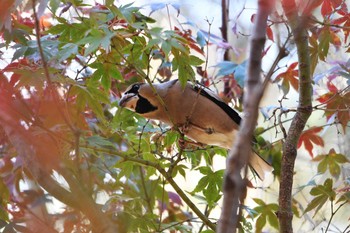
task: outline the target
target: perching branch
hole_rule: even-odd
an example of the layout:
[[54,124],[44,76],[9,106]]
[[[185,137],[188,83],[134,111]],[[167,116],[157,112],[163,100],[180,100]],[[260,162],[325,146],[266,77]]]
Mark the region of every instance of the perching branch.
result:
[[258,3],[258,10],[252,35],[250,55],[249,54],[248,64],[246,84],[247,90],[244,96],[244,117],[234,145],[230,152],[227,162],[227,166],[224,181],[223,193],[224,191],[223,207],[218,225],[217,232],[222,233],[235,232],[238,225],[240,206],[244,202],[246,190],[246,183],[240,174],[241,169],[248,164],[249,159],[251,152],[251,143],[258,116],[258,109],[260,100],[264,91],[264,87],[261,82],[261,59],[266,37],[267,18],[270,13],[273,6],[273,1],[267,0],[260,0]]
[[294,168],[295,161],[297,154],[297,143],[308,119],[312,111],[312,88],[310,66],[310,60],[308,40],[308,35],[305,27],[307,18],[303,16],[299,16],[298,13],[296,4],[294,0],[282,0],[282,6],[291,27],[297,49],[299,64],[299,105],[288,132],[287,137],[283,146],[283,154],[281,168],[281,178],[279,196],[279,207],[278,216],[280,223],[280,232],[293,233],[292,220],[293,217],[291,199],[292,201],[292,192]]

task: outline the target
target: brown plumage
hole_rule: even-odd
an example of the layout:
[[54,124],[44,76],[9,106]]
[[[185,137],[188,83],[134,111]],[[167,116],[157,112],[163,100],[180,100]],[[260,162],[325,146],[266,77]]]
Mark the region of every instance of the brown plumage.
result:
[[[185,135],[195,141],[205,144],[219,146],[225,148],[230,149],[233,144],[241,119],[237,112],[224,103],[219,97],[209,90],[204,87],[188,83],[183,89],[178,80],[172,80],[167,82],[153,85],[157,94],[152,89],[150,85],[145,83],[137,83],[130,86],[123,95],[119,103],[120,106],[127,108],[147,118],[159,120],[171,126],[175,125],[181,128]],[[263,173],[272,171],[272,167],[268,163],[255,153],[251,156],[250,165],[261,179],[265,178]],[[164,102],[164,106],[160,103],[159,97]]]

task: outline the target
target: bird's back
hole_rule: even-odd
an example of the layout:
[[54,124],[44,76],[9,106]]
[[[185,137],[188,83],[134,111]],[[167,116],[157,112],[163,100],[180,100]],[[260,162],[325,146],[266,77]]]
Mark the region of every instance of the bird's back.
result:
[[191,127],[186,135],[199,142],[226,147],[230,147],[234,138],[234,132],[238,129],[238,125],[226,111],[214,101],[203,94],[204,90],[195,88],[188,83],[184,89],[183,89],[178,81],[176,82],[161,84],[156,87],[166,106],[166,108],[173,122],[168,121],[167,123],[178,126],[187,125]]

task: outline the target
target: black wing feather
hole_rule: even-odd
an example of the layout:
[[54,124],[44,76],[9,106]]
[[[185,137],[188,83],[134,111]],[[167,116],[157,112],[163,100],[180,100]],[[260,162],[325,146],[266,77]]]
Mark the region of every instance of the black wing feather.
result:
[[201,95],[207,98],[216,104],[224,111],[228,114],[233,121],[239,125],[241,121],[241,118],[238,113],[224,102],[221,100],[208,93],[205,89],[206,87],[198,85],[194,85],[193,87],[192,85],[193,90],[200,94]]

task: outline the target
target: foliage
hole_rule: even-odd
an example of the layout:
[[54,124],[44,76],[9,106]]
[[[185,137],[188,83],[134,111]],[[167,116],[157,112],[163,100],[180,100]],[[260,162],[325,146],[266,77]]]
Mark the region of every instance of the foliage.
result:
[[[234,102],[239,110],[243,92],[246,61],[217,61],[208,68],[208,47],[236,50],[219,36],[190,24],[179,24],[167,29],[162,27],[150,16],[158,11],[167,12],[171,7],[179,16],[182,5],[160,3],[150,5],[150,15],[143,14],[142,9],[131,4],[117,5],[108,0],[103,4],[90,5],[84,1],[63,1],[51,0],[34,2],[7,1],[0,11],[1,64],[0,81],[0,205],[0,230],[5,232],[89,232],[104,229],[108,232],[194,232],[199,229],[203,232],[214,232],[218,215],[212,214],[220,203],[224,171],[217,168],[214,162],[228,153],[224,149],[210,146],[201,148],[189,142],[185,148],[180,145],[183,135],[161,123],[147,120],[118,106],[119,97],[126,87],[137,81],[152,83],[165,81],[176,76],[182,84],[196,80],[209,87],[215,87],[218,82],[224,82],[231,91],[219,91],[220,96],[229,103]],[[350,117],[350,62],[329,56],[336,51],[346,55],[349,51],[348,44],[350,17],[345,1],[323,0],[304,6],[303,11],[311,15],[308,27],[311,67],[314,78],[314,112],[322,111],[327,122],[310,122],[310,126],[302,133],[298,145],[301,155],[304,147],[317,165],[317,171],[322,179],[312,178],[306,209],[302,208],[301,200],[293,199],[294,216],[300,218],[300,212],[306,215],[313,211],[313,220],[326,208],[332,207],[327,230],[339,208],[349,208],[349,178],[344,177],[343,166],[349,163],[349,156],[335,146],[329,146],[323,133],[335,128],[338,134],[348,133]],[[270,43],[262,55],[262,59],[273,53],[269,47],[276,45],[286,52],[276,58],[276,65],[271,67],[271,71],[263,71],[266,78],[272,80],[268,85],[280,87],[283,92],[263,114],[273,127],[265,126],[257,129],[255,150],[274,165],[275,182],[279,181],[281,155],[284,133],[289,130],[287,123],[294,111],[293,107],[284,104],[284,99],[299,91],[298,69],[301,65],[293,55],[292,35],[282,12],[276,12],[275,17],[270,19],[266,34]],[[249,217],[241,220],[241,228],[251,232],[253,225],[258,233],[267,227],[278,229],[277,204],[251,197],[252,201],[244,211]],[[242,27],[235,25],[236,36],[247,40]],[[264,133],[276,130],[276,137],[269,141]],[[198,182],[189,188],[184,188],[181,180]],[[259,187],[260,181],[251,180],[251,187]],[[61,209],[51,207],[58,201],[64,205]],[[242,20],[240,13],[235,20]],[[317,8],[322,15],[315,14]],[[277,33],[283,26],[282,34]],[[316,74],[321,69],[322,75]]]

